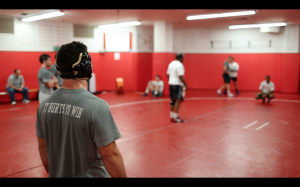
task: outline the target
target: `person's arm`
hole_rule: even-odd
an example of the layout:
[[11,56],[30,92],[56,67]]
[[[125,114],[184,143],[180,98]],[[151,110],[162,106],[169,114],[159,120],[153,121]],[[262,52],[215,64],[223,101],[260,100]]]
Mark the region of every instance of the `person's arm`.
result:
[[113,142],[108,145],[104,146],[105,147],[98,148],[98,150],[102,158],[103,163],[106,169],[112,178],[127,178],[127,176],[124,165],[122,156],[114,140]]
[[15,87],[14,85],[10,83],[9,86],[9,87],[14,88],[14,89],[19,91],[19,88]]
[[49,166],[47,152],[46,144],[46,140],[42,138],[37,137],[38,143],[38,148],[41,160],[45,169],[47,172],[48,174],[49,172]]
[[227,66],[223,66],[223,69],[225,72],[226,73],[229,75],[229,74]]
[[45,83],[45,84],[48,88],[52,88],[58,84],[58,81],[56,77],[52,75],[51,79],[52,80]]
[[188,88],[187,84],[183,76],[182,75],[180,76],[179,77],[181,81],[184,85],[185,86],[185,90],[189,89]]

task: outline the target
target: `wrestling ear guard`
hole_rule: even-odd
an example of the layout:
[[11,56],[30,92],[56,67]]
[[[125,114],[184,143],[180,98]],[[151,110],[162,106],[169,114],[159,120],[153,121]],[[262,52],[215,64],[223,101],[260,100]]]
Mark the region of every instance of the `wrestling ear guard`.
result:
[[72,68],[67,70],[63,70],[63,72],[56,64],[56,68],[62,78],[73,79],[78,78],[76,79],[80,79],[89,80],[92,76],[92,64],[90,54],[89,56],[88,52],[83,52],[83,51],[79,49],[81,52],[79,55],[78,61],[72,65]]

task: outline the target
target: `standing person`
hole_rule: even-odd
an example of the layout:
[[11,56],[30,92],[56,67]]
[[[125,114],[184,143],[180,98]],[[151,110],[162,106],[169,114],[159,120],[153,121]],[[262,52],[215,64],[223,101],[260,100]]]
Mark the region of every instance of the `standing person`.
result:
[[95,96],[87,90],[87,81],[92,77],[92,64],[90,56],[87,51],[87,47],[83,43],[72,41],[74,42],[62,45],[57,54],[57,68],[63,80],[63,86],[54,92],[40,104],[37,111],[36,128],[36,132],[40,156],[43,164],[50,177],[127,177],[126,174],[122,156],[115,141],[121,137],[121,135],[116,125],[107,102]]
[[224,71],[223,76],[224,82],[225,84],[221,86],[221,88],[217,90],[217,92],[221,97],[222,89],[224,89],[224,87],[227,91],[227,95],[228,97],[232,97],[235,95],[230,92],[230,80],[231,80],[229,72],[229,63],[232,63],[234,59],[232,58],[234,57],[229,56],[225,62],[224,61],[223,68]]
[[[234,84],[236,93],[237,95],[241,95],[240,94],[238,90],[237,81],[237,72],[239,69],[239,64],[236,62],[235,62],[233,57],[232,56],[233,61],[230,61],[228,64],[228,68],[229,68],[228,72],[230,77],[230,80],[232,80]],[[224,94],[228,93],[227,92],[226,88],[223,93]]]
[[48,97],[53,91],[53,87],[57,86],[58,81],[56,78],[48,69],[51,65],[52,62],[50,56],[47,54],[42,54],[39,60],[41,64],[42,64],[40,69],[39,70],[38,74],[39,92],[38,96],[39,102],[40,103]]
[[155,78],[155,80],[150,80],[147,85],[145,92],[142,96],[148,96],[149,91],[151,92],[154,98],[158,96],[162,96],[162,94],[164,87],[164,83],[161,79],[159,75],[156,75]]
[[171,121],[180,123],[184,121],[178,117],[178,114],[180,102],[182,98],[182,94],[183,86],[185,86],[185,90],[189,89],[184,78],[184,67],[182,63],[184,58],[184,54],[177,54],[176,56],[176,60],[172,61],[168,66],[167,72],[169,87],[171,103],[170,101],[171,119]]
[[21,72],[19,69],[15,69],[14,72],[14,74],[10,75],[7,82],[6,89],[9,95],[11,102],[12,105],[15,105],[16,103],[15,98],[15,94],[16,92],[24,94],[23,95],[23,103],[27,104],[31,101],[28,100],[28,88],[24,86],[25,84],[23,76],[22,77]]
[[53,87],[53,91],[54,91],[61,87],[63,82],[62,78],[60,77],[58,72],[56,68],[56,60],[57,54],[55,54],[55,61],[53,65],[49,68],[49,71],[55,76],[58,81],[58,85],[57,83],[56,86]]
[[255,99],[262,99],[262,102],[265,103],[265,99],[268,98],[267,104],[268,103],[270,103],[270,100],[275,98],[275,94],[274,96],[273,91],[275,90],[275,86],[273,82],[271,80],[270,82],[270,77],[268,74],[266,77],[266,80],[262,81],[259,87],[260,92],[255,96]]

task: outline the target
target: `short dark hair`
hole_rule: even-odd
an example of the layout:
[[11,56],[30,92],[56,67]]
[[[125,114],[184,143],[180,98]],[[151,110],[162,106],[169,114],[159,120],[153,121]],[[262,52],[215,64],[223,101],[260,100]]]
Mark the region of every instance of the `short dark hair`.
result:
[[270,76],[269,75],[265,75],[267,76],[265,77],[270,79]]
[[230,56],[227,57],[230,58],[234,60],[234,57]]
[[158,75],[154,75],[160,78],[160,79],[162,78]]
[[175,58],[178,60],[179,59],[184,57],[185,56],[181,53],[177,53],[179,54],[176,54]]
[[44,60],[49,60],[47,59],[51,57],[47,54],[42,54],[39,59],[40,63],[42,64]]
[[[61,71],[69,71],[72,67],[72,65],[78,61],[79,55],[82,52],[87,52],[87,46],[81,42],[73,41],[73,42],[62,45],[59,50],[56,57],[56,63],[60,70]],[[60,77],[64,78],[63,76]]]
[[15,73],[20,69],[15,69],[14,72]]

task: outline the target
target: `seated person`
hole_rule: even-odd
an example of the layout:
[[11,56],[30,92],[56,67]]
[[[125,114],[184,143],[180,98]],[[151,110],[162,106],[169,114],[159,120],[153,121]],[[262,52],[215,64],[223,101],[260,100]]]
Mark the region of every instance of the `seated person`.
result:
[[141,95],[143,96],[147,96],[149,92],[149,90],[150,90],[154,98],[158,96],[162,96],[163,89],[164,87],[164,83],[161,79],[159,75],[156,75],[155,78],[155,80],[150,80],[148,83],[147,87],[145,91],[145,94]]
[[24,94],[23,95],[23,103],[27,103],[26,104],[30,102],[28,99],[28,88],[26,87],[24,87],[24,80],[22,75],[20,75],[21,71],[19,69],[15,69],[13,74],[9,76],[8,81],[6,87],[6,89],[8,93],[11,100],[11,104],[14,105],[16,104],[15,98],[14,96],[16,92]]
[[275,91],[275,86],[273,82],[270,81],[270,77],[268,74],[266,77],[266,80],[262,81],[259,88],[260,90],[260,92],[254,97],[257,99],[262,99],[263,101],[263,103],[265,103],[265,99],[268,98],[267,104],[271,102],[269,101],[275,97],[273,93],[274,89]]

